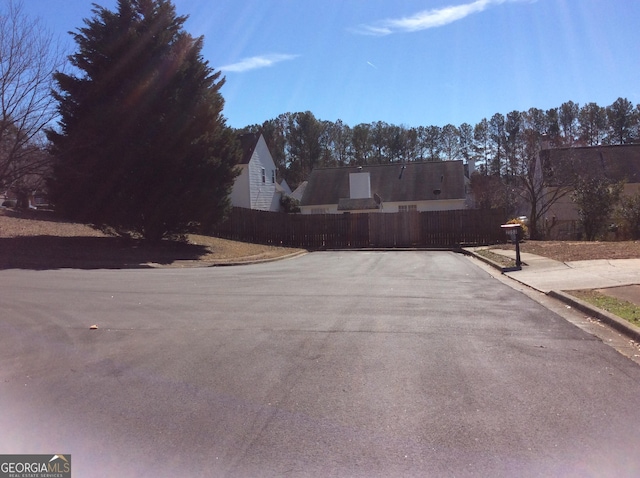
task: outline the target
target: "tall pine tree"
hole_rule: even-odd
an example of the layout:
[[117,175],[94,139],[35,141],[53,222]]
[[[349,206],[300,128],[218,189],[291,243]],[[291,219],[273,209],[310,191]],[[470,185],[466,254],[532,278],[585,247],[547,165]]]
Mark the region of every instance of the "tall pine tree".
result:
[[228,195],[236,174],[235,169],[240,154],[234,133],[226,124],[222,112],[224,101],[219,91],[225,81],[201,57],[203,38],[194,38],[182,29],[187,17],[176,15],[175,8],[169,0],[118,0],[116,12],[94,6],[93,16],[73,35],[79,49],[69,59],[80,74],[71,75],[58,72],[55,76],[58,88],[54,94],[59,104],[60,130],[48,132],[57,161],[50,186],[52,200],[59,211],[73,219],[137,233],[152,240],[189,231],[195,226],[212,224],[223,216],[229,206]]

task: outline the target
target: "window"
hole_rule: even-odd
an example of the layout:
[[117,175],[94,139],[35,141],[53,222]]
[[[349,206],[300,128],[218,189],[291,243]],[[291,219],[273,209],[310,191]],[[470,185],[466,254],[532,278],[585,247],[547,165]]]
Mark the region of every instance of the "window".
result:
[[262,182],[263,184],[266,183],[266,172],[265,168],[262,168],[261,171]]
[[400,212],[404,212],[417,211],[417,205],[413,204],[411,205],[401,205],[398,207],[398,211]]
[[271,183],[274,184],[275,184],[276,180],[276,170],[272,170],[271,173]]

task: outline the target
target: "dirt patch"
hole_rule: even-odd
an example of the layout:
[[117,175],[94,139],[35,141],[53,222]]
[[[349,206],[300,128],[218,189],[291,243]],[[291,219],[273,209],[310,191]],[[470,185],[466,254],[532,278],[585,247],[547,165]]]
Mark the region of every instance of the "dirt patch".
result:
[[150,244],[144,241],[121,238],[107,234],[89,225],[62,221],[51,212],[41,211],[17,211],[0,208],[0,269],[18,268],[39,269],[64,268],[120,268],[149,267],[189,267],[248,262],[282,257],[304,250],[231,241],[207,236],[189,235],[186,242],[162,241],[157,244]]
[[509,257],[492,251],[488,249],[480,249],[475,251],[475,255],[481,256],[502,267],[508,268],[509,267],[515,267],[515,260]]
[[640,307],[640,285],[631,285],[627,286],[623,286],[600,289],[596,289],[595,291],[604,295],[625,301],[630,302]]
[[[625,259],[640,258],[640,241],[602,242],[570,241],[523,241],[520,246],[521,252],[534,254],[563,262],[600,259]],[[512,244],[494,246],[493,248],[502,249],[514,249]]]
[[112,237],[89,225],[69,222],[60,219],[53,213],[49,211],[42,211],[32,210],[18,211],[4,208],[0,208],[0,238],[11,238],[29,236],[84,237]]

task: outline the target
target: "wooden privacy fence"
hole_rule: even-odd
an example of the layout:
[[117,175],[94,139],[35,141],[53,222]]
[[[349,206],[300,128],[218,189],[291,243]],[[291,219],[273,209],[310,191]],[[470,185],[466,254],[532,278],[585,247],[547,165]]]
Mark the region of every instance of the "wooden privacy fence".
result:
[[462,245],[481,245],[505,242],[505,234],[499,226],[505,222],[506,216],[504,210],[461,210],[422,212],[331,214],[308,215],[277,213],[238,208],[234,208],[226,221],[215,228],[214,234],[220,237],[248,242],[315,249],[386,247],[458,247]]

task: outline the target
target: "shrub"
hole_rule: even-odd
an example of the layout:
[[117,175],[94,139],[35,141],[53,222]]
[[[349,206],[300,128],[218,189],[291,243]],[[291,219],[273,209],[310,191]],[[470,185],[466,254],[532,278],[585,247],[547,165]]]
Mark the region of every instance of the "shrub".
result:
[[282,196],[280,201],[282,208],[285,213],[298,213],[301,211],[299,205],[299,201],[289,196]]
[[578,180],[571,198],[578,210],[578,215],[586,240],[593,241],[602,234],[611,223],[612,214],[619,200],[623,185],[601,177],[589,177]]
[[616,218],[620,224],[623,237],[635,240],[640,239],[640,193],[637,193],[632,196],[624,195],[620,198],[620,202],[616,214]]
[[514,218],[507,221],[507,224],[518,224],[521,226],[522,232],[522,238],[528,238],[529,236],[529,231],[527,225],[524,220],[523,220],[519,218]]

